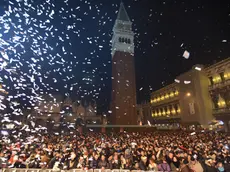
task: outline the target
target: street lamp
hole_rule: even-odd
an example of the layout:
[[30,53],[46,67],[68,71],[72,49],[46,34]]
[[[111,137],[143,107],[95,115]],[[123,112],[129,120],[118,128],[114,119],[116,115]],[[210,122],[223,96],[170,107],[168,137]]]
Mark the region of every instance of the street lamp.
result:
[[191,93],[189,92],[185,95],[188,97],[192,96],[191,95]]

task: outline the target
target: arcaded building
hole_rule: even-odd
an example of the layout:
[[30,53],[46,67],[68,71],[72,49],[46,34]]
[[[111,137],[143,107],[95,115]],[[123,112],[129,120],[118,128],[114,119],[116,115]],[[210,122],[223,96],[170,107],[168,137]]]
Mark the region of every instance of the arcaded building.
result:
[[152,124],[157,125],[179,126],[181,124],[199,124],[207,127],[215,119],[223,121],[225,126],[225,130],[229,130],[230,112],[230,57],[213,65],[206,67],[202,65],[196,65],[190,70],[176,77],[175,82],[167,86],[153,92],[152,92],[151,96]]
[[57,127],[61,124],[66,125],[73,125],[73,126],[77,125],[77,121],[81,122],[85,124],[100,124],[102,121],[101,116],[97,115],[97,107],[95,102],[91,103],[92,102],[84,102],[76,100],[77,101],[72,101],[70,97],[63,98],[61,95],[54,95],[53,97],[45,96],[42,99],[37,105],[33,112],[32,111],[32,116],[33,120],[37,125],[46,126],[50,125],[50,123]]

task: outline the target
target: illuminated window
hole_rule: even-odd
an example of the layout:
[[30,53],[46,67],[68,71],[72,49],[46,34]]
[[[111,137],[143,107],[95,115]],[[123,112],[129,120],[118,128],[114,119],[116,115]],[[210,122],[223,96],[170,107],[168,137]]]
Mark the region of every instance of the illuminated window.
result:
[[163,110],[162,115],[165,116],[166,114],[164,107]]
[[158,109],[158,115],[161,116],[162,114],[160,109]]
[[180,93],[176,90],[175,93],[176,96]]
[[165,99],[168,99],[169,97],[169,96],[166,92]]
[[164,100],[165,99],[163,95],[161,96],[161,100]]
[[172,105],[172,109],[171,112],[174,116],[176,113],[176,111],[174,105]]
[[218,107],[221,108],[225,108],[226,107],[226,103],[225,100],[222,100],[218,101]]
[[172,91],[170,94],[170,97],[174,97],[174,93]]
[[181,111],[179,107],[177,110],[177,113],[180,113]]
[[170,109],[168,105],[167,110],[167,115],[170,115]]
[[160,97],[158,97],[157,99],[158,103],[160,101]]
[[225,72],[224,74],[224,78],[225,80],[230,78],[230,72]]
[[218,83],[221,82],[221,78],[219,74],[218,76],[214,77],[213,80],[214,83]]
[[168,108],[167,112],[167,115],[170,115],[170,110]]

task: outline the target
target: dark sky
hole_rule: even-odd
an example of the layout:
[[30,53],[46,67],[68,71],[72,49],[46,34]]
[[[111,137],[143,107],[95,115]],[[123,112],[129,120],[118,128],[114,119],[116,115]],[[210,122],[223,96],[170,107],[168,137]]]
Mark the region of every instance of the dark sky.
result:
[[[116,17],[120,2],[119,0],[70,0],[66,1],[54,0],[50,0],[50,5],[44,0],[28,0],[29,4],[35,8],[33,9],[26,4],[19,5],[13,0],[12,8],[16,7],[21,10],[21,14],[26,10],[30,17],[21,17],[23,32],[26,41],[22,43],[24,46],[25,52],[19,55],[12,55],[15,59],[19,59],[23,66],[16,67],[21,76],[25,76],[27,85],[27,91],[20,89],[16,91],[12,85],[9,89],[14,95],[25,92],[29,95],[31,92],[29,87],[33,87],[28,76],[34,75],[35,81],[39,88],[36,92],[39,94],[55,94],[62,93],[63,95],[69,93],[73,99],[83,99],[90,100],[93,98],[97,101],[100,111],[107,111],[110,99],[111,85],[111,48],[110,41],[112,37],[112,30]],[[172,83],[177,75],[190,69],[193,65],[198,63],[205,64],[210,64],[216,61],[229,57],[230,51],[230,2],[226,1],[190,0],[185,1],[135,0],[123,0],[127,11],[132,21],[135,34],[135,52],[137,91],[138,102],[148,100],[151,90],[155,90],[160,88],[165,85]],[[8,18],[12,18],[15,24],[19,26],[19,19],[15,17],[16,11]],[[182,57],[184,50],[190,51],[190,58],[186,59]],[[36,26],[48,19],[51,21],[42,28]],[[7,34],[3,34],[3,39],[9,39],[14,31],[12,31]],[[8,9],[9,2],[1,3],[1,12],[4,6]],[[33,50],[39,47],[42,48],[41,55]],[[28,30],[32,26],[32,32],[36,33],[33,38]],[[31,22],[25,25],[26,18],[29,18]],[[4,28],[0,27],[0,33],[4,32]],[[32,58],[40,60],[36,64]],[[51,10],[55,12],[50,19]],[[35,72],[30,65],[34,63]],[[45,30],[53,26],[51,31]],[[44,12],[38,15],[40,9]],[[11,64],[11,66],[15,66],[17,62]],[[40,71],[40,75],[35,73]],[[47,48],[48,45],[53,48]],[[60,62],[64,60],[63,64],[58,62]],[[24,106],[28,106],[26,102]],[[43,37],[41,40],[39,36]]]

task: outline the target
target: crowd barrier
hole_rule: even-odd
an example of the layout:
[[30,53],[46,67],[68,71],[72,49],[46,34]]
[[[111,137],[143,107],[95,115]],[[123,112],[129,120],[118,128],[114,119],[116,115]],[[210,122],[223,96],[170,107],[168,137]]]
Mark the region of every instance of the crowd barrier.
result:
[[[83,170],[79,169],[65,170],[60,170],[44,169],[2,169],[2,172],[145,172],[140,170],[135,170],[129,171],[131,170],[114,169],[113,170],[107,169],[104,170],[98,169]],[[164,172],[162,171],[147,171],[150,172]]]

